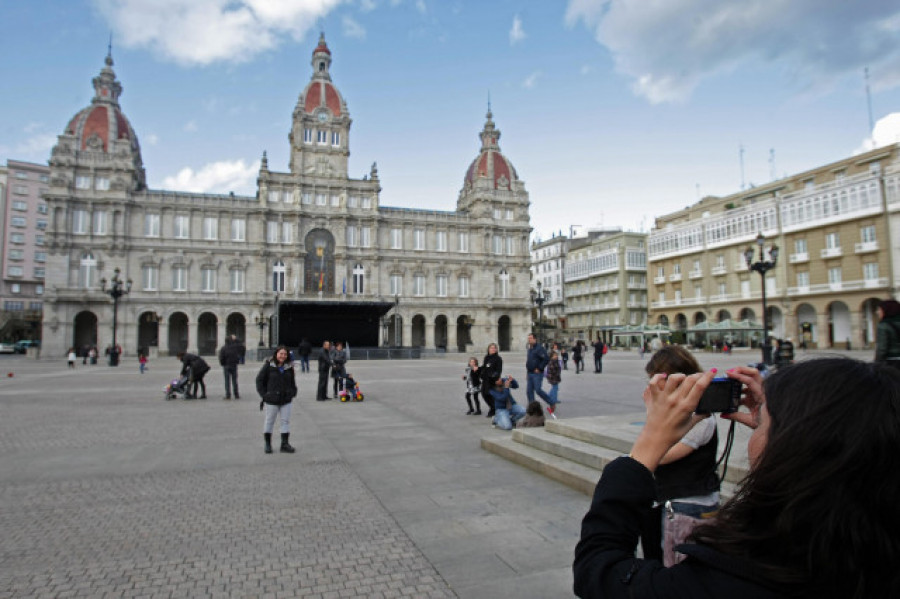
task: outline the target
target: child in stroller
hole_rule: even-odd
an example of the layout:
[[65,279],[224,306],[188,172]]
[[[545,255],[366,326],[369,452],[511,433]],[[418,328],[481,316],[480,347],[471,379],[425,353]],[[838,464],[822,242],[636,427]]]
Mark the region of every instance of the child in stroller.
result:
[[171,400],[179,398],[183,399],[187,399],[188,384],[190,379],[188,375],[181,375],[180,377],[171,381],[165,388],[165,400]]
[[350,373],[347,373],[338,379],[339,387],[339,397],[341,402],[354,401],[363,401],[364,397],[358,385]]

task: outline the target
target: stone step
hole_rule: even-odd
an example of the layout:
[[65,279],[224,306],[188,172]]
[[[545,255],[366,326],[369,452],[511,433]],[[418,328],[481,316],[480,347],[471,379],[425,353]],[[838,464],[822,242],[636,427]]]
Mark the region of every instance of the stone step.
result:
[[581,465],[600,471],[611,461],[624,453],[603,446],[583,441],[557,433],[553,428],[533,428],[517,429],[512,432],[512,440],[516,442],[559,457],[564,458]]
[[486,437],[481,440],[482,448],[517,464],[528,468],[546,477],[564,484],[587,495],[592,495],[596,484],[600,476],[600,471],[526,445],[504,436],[505,437]]

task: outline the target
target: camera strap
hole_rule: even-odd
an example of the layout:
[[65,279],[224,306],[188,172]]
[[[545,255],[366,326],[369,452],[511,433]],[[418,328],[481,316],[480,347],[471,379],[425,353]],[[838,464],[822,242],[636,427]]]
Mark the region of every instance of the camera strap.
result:
[[735,433],[736,423],[732,419],[726,439],[725,447],[721,456],[717,462],[714,469],[718,472],[720,465],[723,467],[720,475],[719,473],[719,478],[720,482],[724,482],[728,467],[728,462],[733,445]]

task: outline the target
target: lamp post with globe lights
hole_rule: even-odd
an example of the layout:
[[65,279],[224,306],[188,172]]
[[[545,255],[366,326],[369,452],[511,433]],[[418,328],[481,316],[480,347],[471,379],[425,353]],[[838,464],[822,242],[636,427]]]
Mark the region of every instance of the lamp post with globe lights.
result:
[[[109,354],[109,366],[118,366],[119,362],[119,353],[117,341],[117,312],[119,300],[122,296],[127,295],[130,291],[133,284],[131,278],[124,282],[120,277],[120,268],[115,267],[113,277],[108,282],[106,278],[101,278],[101,290],[106,293],[113,299],[114,305],[112,339],[112,344]],[[109,282],[109,288],[106,287]]]
[[775,268],[779,251],[778,246],[774,244],[769,248],[768,252],[769,260],[766,259],[765,238],[762,233],[759,233],[756,239],[756,243],[759,249],[759,261],[753,262],[754,250],[751,246],[745,250],[744,255],[748,268],[759,273],[761,277],[762,289],[762,298],[763,320],[762,359],[764,364],[771,364],[771,346],[769,343],[769,332],[766,293],[766,287],[765,276],[767,272]]
[[543,343],[543,307],[545,303],[551,299],[551,294],[549,290],[542,290],[542,284],[539,280],[536,285],[538,290],[531,289],[531,302],[538,307],[539,314],[538,321],[538,342]]

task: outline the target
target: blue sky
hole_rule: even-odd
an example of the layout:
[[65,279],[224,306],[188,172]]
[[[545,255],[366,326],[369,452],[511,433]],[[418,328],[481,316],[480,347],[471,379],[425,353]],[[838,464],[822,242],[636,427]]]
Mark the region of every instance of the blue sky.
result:
[[[0,158],[46,162],[56,136],[93,95],[91,79],[100,72],[111,32],[116,73],[125,90],[120,101],[139,138],[151,188],[253,194],[259,158],[267,150],[270,170],[287,171],[291,112],[310,75],[310,56],[322,30],[333,55],[332,76],[352,115],[350,174],[359,178],[377,161],[385,205],[453,210],[466,168],[477,154],[489,93],[502,148],[530,192],[532,225],[541,238],[578,224],[650,229],[654,217],[689,205],[704,195],[724,195],[741,190],[739,147],[743,146],[744,184],[758,184],[846,157],[872,144],[900,142],[900,4],[885,0],[570,0],[566,1],[444,0],[54,0],[1,3],[6,26],[2,39],[4,92],[0,98]],[[863,69],[868,67],[875,135],[870,128]]]

